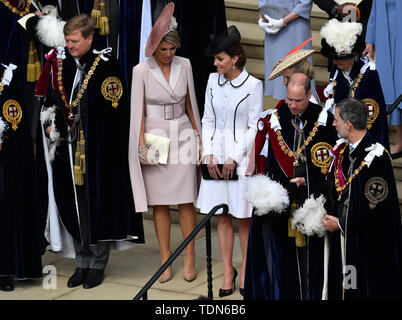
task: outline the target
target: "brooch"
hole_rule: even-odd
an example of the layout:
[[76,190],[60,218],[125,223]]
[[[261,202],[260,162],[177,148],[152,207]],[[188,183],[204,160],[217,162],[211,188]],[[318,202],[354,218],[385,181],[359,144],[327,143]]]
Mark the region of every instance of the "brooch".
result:
[[22,115],[22,110],[20,105],[16,100],[12,100],[10,99],[5,102],[3,106],[3,113],[4,117],[8,122],[12,124],[12,129],[17,131],[18,125],[21,121]]
[[388,188],[387,183],[384,178],[378,177],[374,177],[370,179],[366,182],[365,188],[365,192],[366,198],[370,201],[369,205],[370,209],[374,209],[379,202],[383,201],[387,197],[388,193]]
[[102,93],[105,99],[112,101],[112,106],[117,109],[119,99],[121,98],[123,90],[123,87],[121,82],[118,78],[114,77],[107,77],[103,82],[101,88]]
[[323,142],[322,142],[315,144],[311,149],[311,155],[312,161],[314,165],[321,168],[321,173],[326,174],[331,163],[332,157],[331,159],[330,152],[331,148],[332,148],[330,144]]

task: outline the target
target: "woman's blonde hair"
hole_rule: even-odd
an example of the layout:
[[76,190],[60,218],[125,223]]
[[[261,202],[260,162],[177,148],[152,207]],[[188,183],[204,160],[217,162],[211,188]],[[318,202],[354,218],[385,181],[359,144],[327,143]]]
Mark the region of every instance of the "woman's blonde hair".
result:
[[162,39],[162,41],[165,41],[173,44],[176,48],[177,49],[181,47],[180,42],[179,34],[178,34],[177,30],[171,30],[173,31],[169,31]]
[[314,70],[313,66],[310,62],[306,60],[303,60],[292,66],[288,68],[292,70],[292,73],[301,73],[307,75],[307,77],[311,80],[315,79],[314,78]]

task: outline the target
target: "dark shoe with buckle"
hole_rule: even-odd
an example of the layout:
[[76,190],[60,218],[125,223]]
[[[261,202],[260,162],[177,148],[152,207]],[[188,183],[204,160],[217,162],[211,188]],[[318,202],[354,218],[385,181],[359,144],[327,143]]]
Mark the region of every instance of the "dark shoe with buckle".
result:
[[93,269],[89,269],[88,273],[84,281],[83,287],[86,289],[94,288],[95,287],[99,285],[103,282],[104,270]]
[[219,297],[223,297],[231,295],[235,289],[235,283],[237,275],[237,270],[234,268],[233,267],[234,273],[232,284],[232,288],[228,289],[224,289],[220,288],[219,291]]
[[82,268],[76,268],[75,272],[74,273],[69,279],[67,285],[69,288],[73,288],[79,286],[83,284],[88,272],[88,269]]
[[1,276],[0,279],[0,290],[10,292],[8,291],[13,291],[15,287],[14,285],[14,281],[12,277],[5,276]]

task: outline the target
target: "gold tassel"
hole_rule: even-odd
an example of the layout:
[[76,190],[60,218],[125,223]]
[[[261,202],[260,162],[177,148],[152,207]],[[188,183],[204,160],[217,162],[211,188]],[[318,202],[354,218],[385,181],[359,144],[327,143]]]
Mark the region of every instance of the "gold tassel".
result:
[[304,235],[300,232],[297,229],[296,234],[296,246],[299,247],[304,247],[306,244],[306,239]]
[[84,184],[84,179],[80,164],[80,153],[77,145],[77,150],[75,154],[74,176],[75,184],[80,186]]
[[35,56],[36,50],[34,46],[34,42],[32,41],[30,41],[30,46],[28,62],[27,67],[27,81],[30,82],[34,82],[37,80],[35,76],[36,71],[35,64]]
[[81,186],[84,185],[84,179],[83,175],[81,171],[81,167],[79,165],[75,165],[74,168],[74,173],[75,185]]
[[292,217],[290,217],[288,221],[288,237],[295,237],[296,235],[296,229],[292,228]]
[[79,153],[79,162],[82,174],[86,174],[85,155],[85,140],[84,131],[82,130],[80,130],[80,140],[77,144],[77,150]]
[[80,166],[82,174],[86,174],[86,166],[85,155],[86,154],[80,156]]
[[98,29],[99,27],[100,29],[100,18],[101,14],[99,0],[95,0],[93,9],[91,13],[91,19],[93,20],[94,28]]
[[109,34],[109,24],[108,17],[106,9],[106,4],[104,0],[101,0],[100,7],[101,14],[100,17],[100,29],[99,34],[103,36],[105,36]]
[[35,76],[36,80],[38,80],[40,76],[42,68],[41,69],[41,64],[38,57],[38,53],[36,49],[35,52],[34,58],[35,64]]

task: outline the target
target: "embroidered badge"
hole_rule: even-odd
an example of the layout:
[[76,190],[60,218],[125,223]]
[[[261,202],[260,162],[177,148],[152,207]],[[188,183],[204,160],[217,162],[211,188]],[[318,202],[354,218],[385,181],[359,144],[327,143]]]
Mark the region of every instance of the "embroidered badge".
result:
[[121,98],[123,90],[123,87],[121,82],[118,78],[114,77],[108,77],[103,81],[101,89],[103,95],[105,99],[112,101],[112,106],[117,109],[119,99]]
[[366,182],[365,188],[365,192],[366,198],[370,201],[369,205],[370,209],[374,209],[378,203],[382,201],[387,198],[388,192],[388,186],[386,180],[380,177],[374,177],[370,179]]
[[377,118],[379,114],[379,105],[375,100],[366,98],[368,99],[363,99],[364,104],[365,103],[367,110],[367,129],[370,129]]
[[18,125],[21,121],[22,115],[22,110],[20,105],[17,101],[13,100],[10,99],[5,102],[3,106],[3,113],[4,117],[8,122],[12,124],[12,129],[17,131]]
[[314,165],[321,168],[321,173],[326,174],[331,163],[332,159],[330,155],[330,151],[332,147],[329,143],[321,142],[316,144],[311,148],[311,155],[312,161]]

